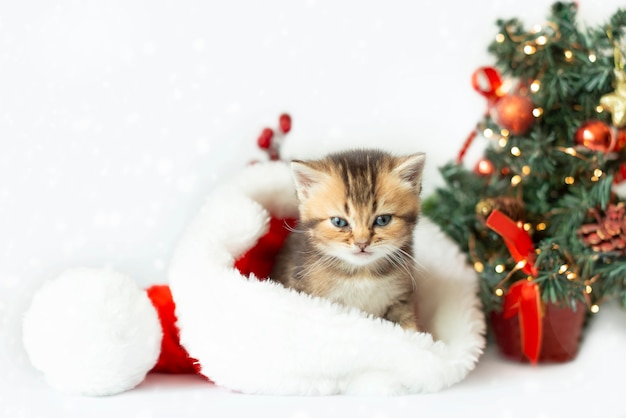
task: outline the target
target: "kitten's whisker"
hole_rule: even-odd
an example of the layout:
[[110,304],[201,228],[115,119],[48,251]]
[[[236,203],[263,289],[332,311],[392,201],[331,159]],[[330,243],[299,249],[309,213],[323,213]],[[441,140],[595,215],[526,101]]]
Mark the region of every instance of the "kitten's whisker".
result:
[[420,261],[416,259],[413,255],[399,248],[398,251],[399,251],[409,258],[413,261],[416,267],[417,267],[424,272],[425,268]]
[[403,269],[407,273],[411,279],[413,291],[416,289],[417,283],[412,271],[411,266],[409,263],[410,259],[414,261],[414,258],[404,251],[400,249],[397,250],[399,251],[391,252],[387,257],[388,260],[398,267]]
[[319,272],[323,272],[325,269],[336,267],[341,264],[341,261],[334,257],[329,256],[321,254],[319,258],[314,261],[314,262],[304,266],[299,272],[299,276],[303,276],[306,274],[315,274]]
[[291,226],[285,221],[284,220],[284,225],[283,225],[288,231],[296,233],[304,233],[307,231],[305,230],[300,230],[296,228]]

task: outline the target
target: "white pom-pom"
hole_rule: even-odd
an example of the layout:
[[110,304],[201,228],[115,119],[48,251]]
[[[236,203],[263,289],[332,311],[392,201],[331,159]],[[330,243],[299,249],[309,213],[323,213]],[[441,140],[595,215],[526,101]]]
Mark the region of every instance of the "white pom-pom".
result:
[[110,395],[128,390],[139,384],[156,363],[160,352],[162,331],[157,313],[144,290],[139,288],[133,280],[121,274],[108,270],[82,268],[70,270],[44,285],[35,295],[23,323],[23,340],[26,351],[34,367],[41,371],[50,385],[66,393],[89,395]]

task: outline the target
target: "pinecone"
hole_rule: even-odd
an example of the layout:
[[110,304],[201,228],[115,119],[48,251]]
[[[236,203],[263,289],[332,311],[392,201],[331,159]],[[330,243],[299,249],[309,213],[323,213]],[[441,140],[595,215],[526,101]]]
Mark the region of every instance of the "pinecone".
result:
[[504,196],[487,198],[480,201],[476,206],[476,213],[480,220],[484,222],[491,212],[496,209],[502,212],[514,221],[525,221],[526,216],[525,211],[524,204],[519,198]]
[[583,242],[597,252],[617,252],[622,254],[626,254],[626,221],[625,216],[626,212],[626,208],[623,202],[616,204],[609,204],[603,216],[598,210],[594,208],[590,210],[590,214],[596,219],[595,223],[582,224],[577,233]]

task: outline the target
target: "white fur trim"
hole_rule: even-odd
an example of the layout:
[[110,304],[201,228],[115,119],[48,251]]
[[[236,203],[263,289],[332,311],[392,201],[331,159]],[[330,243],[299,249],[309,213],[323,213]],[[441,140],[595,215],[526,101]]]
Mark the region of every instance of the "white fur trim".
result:
[[31,305],[25,316],[23,324],[23,340],[26,351],[34,367],[41,371],[50,385],[63,392],[86,395],[109,395],[129,390],[144,380],[146,373],[154,367],[160,353],[162,332],[157,313],[144,290],[140,289],[133,280],[114,271],[82,268],[67,271],[54,280],[47,283],[35,294]]
[[267,230],[268,213],[292,216],[298,212],[290,169],[283,163],[273,162],[247,167],[233,180],[214,192],[184,235],[174,255],[170,269],[170,285],[176,304],[182,343],[192,357],[199,360],[203,373],[218,384],[237,391],[268,394],[400,394],[438,391],[462,380],[475,365],[484,347],[485,325],[477,294],[477,278],[456,246],[429,219],[422,219],[416,233],[417,258],[425,274],[419,288],[419,311],[428,333],[408,332],[389,322],[369,317],[360,311],[295,292],[269,281],[262,282],[242,277],[233,267],[234,261],[255,243]]

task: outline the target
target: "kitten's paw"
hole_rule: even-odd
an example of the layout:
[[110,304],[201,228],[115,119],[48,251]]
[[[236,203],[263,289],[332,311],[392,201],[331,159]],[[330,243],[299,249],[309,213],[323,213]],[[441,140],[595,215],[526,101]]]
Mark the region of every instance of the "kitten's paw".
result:
[[420,332],[420,330],[415,321],[409,320],[410,321],[405,321],[398,324],[403,328],[403,329],[409,331]]

